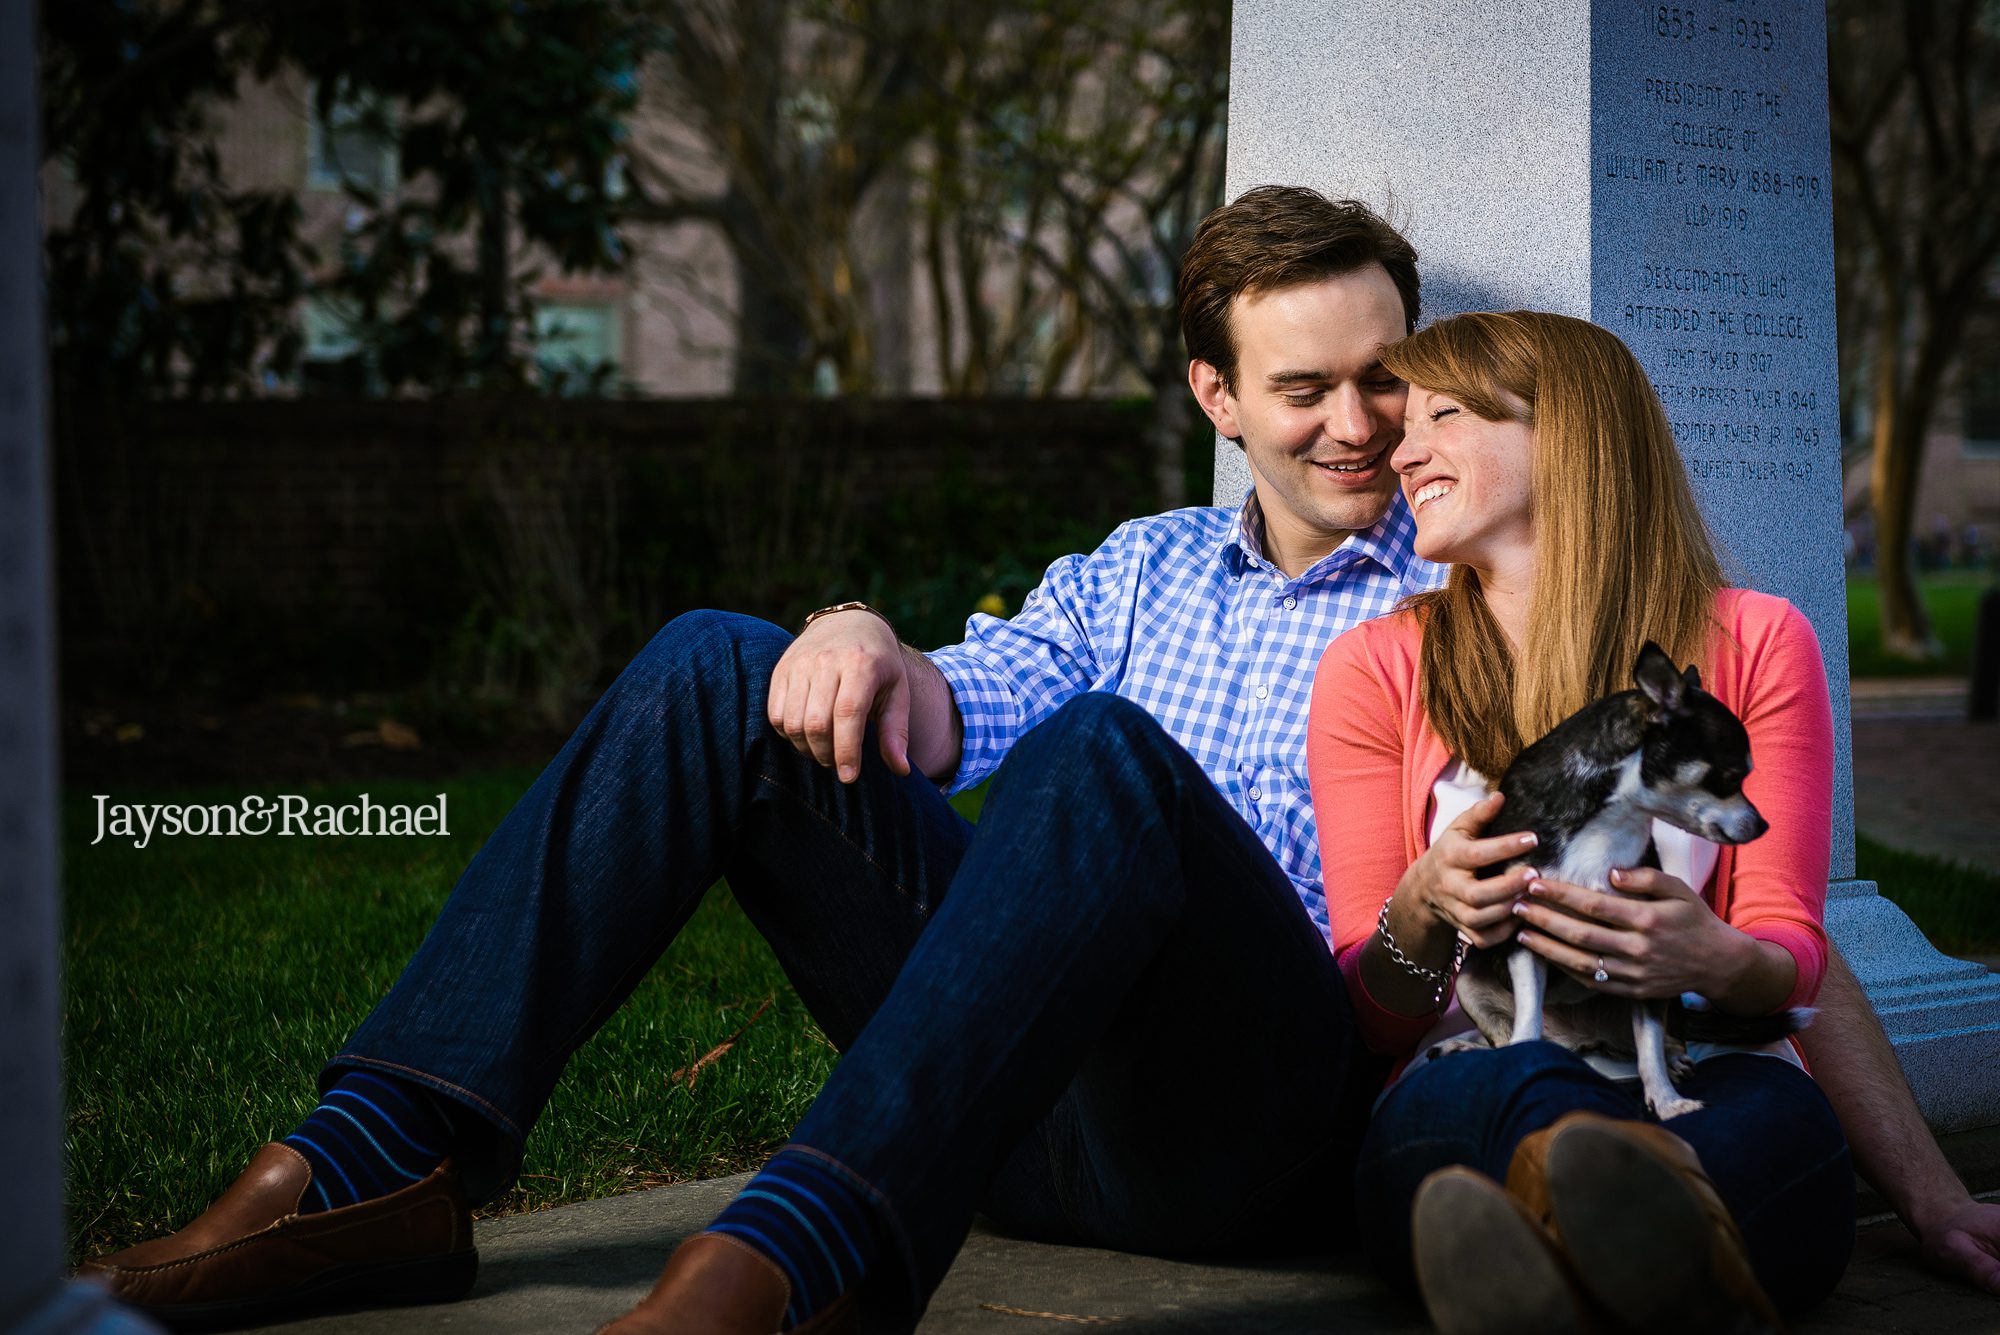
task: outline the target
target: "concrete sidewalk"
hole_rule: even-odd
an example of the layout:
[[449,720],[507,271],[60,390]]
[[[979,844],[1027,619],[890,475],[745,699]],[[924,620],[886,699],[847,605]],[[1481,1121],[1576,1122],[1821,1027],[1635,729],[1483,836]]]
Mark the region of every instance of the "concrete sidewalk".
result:
[[[1018,1241],[978,1229],[944,1283],[920,1328],[922,1335],[1028,1335],[1107,1325],[1124,1332],[1226,1332],[1230,1335],[1317,1335],[1321,1332],[1421,1332],[1429,1329],[1421,1308],[1394,1295],[1351,1258],[1200,1265]],[[672,1246],[707,1223],[745,1179],[741,1176],[654,1190],[477,1224],[483,1266],[472,1296],[454,1305],[322,1317],[271,1328],[301,1335],[366,1335],[402,1331],[454,1331],[498,1335],[589,1330],[623,1312],[647,1291]],[[1868,1226],[1842,1286],[1814,1318],[1795,1327],[1799,1335],[1848,1335],[1863,1332],[2000,1332],[2000,1300],[1933,1279],[1907,1257],[1907,1235],[1893,1223]]]
[[1965,721],[1967,682],[1949,679],[1912,679],[1853,683],[1853,754],[1856,827],[1892,846],[2000,871],[2000,723]]

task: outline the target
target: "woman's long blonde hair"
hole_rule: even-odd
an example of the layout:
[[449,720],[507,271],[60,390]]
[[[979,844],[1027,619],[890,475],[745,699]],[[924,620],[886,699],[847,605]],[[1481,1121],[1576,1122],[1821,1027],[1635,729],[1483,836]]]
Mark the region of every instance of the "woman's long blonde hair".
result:
[[[1592,700],[1627,687],[1642,643],[1654,639],[1680,664],[1705,663],[1723,572],[1658,399],[1640,363],[1615,335],[1589,322],[1551,313],[1470,313],[1441,321],[1383,350],[1382,365],[1411,384],[1453,397],[1462,408],[1490,421],[1522,420],[1533,429],[1530,492],[1535,539],[1534,590],[1519,660],[1486,605],[1475,570],[1455,565],[1444,588],[1408,599],[1422,623],[1421,692],[1431,724],[1455,756],[1495,782],[1522,747]],[[1518,413],[1502,392],[1526,407]]]

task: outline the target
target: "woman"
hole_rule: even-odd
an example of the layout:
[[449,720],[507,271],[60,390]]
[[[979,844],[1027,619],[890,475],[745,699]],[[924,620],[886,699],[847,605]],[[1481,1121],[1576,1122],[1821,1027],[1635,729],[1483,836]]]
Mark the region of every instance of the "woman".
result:
[[[1450,318],[1384,351],[1382,365],[1410,383],[1405,440],[1392,458],[1415,513],[1419,554],[1454,566],[1448,585],[1337,639],[1318,669],[1308,757],[1336,952],[1370,1046],[1410,1058],[1382,1098],[1363,1153],[1357,1193],[1363,1226],[1395,1273],[1415,1272],[1435,1320],[1446,1332],[1591,1329],[1607,1315],[1643,1330],[1762,1329],[1823,1297],[1838,1279],[1852,1242],[1852,1175],[1838,1123],[1791,1045],[1705,1053],[1680,1085],[1706,1108],[1652,1124],[1626,1068],[1538,1041],[1423,1058],[1439,1040],[1471,1030],[1454,1006],[1440,1019],[1462,942],[1488,948],[1514,938],[1588,985],[1621,998],[1698,993],[1717,1010],[1756,1015],[1812,1002],[1828,955],[1821,918],[1828,869],[1833,743],[1825,676],[1811,626],[1784,600],[1726,586],[1659,403],[1635,358],[1611,333],[1569,317],[1522,312]],[[1627,688],[1640,645],[1653,639],[1745,721],[1755,765],[1743,791],[1771,823],[1769,834],[1733,849],[1656,826],[1661,866],[1615,873],[1616,897],[1541,879],[1531,866],[1480,881],[1476,870],[1519,854],[1531,836],[1479,837],[1501,801],[1485,792],[1522,746],[1592,699]]]

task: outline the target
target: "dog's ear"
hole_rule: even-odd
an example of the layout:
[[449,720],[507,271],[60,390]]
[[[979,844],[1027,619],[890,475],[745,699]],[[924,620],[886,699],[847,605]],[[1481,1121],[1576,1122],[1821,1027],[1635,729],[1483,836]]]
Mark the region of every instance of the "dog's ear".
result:
[[1682,678],[1685,688],[1692,690],[1700,690],[1702,686],[1702,680],[1697,667],[1691,664],[1682,672]]
[[1643,645],[1634,669],[1634,679],[1639,689],[1655,706],[1662,715],[1671,715],[1679,710],[1687,684],[1669,656],[1655,643],[1649,640]]

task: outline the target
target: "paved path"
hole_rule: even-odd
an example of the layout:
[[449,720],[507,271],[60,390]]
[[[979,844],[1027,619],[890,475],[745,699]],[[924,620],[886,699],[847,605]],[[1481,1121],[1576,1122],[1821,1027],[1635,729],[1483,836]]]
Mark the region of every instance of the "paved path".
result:
[[1853,747],[1857,828],[1886,844],[2000,870],[2000,724],[1964,721],[1965,682],[1920,680],[1907,682],[1860,682],[1854,686]]
[[[1055,1335],[1102,1326],[1134,1334],[1219,1332],[1235,1335],[1319,1335],[1323,1332],[1421,1332],[1429,1329],[1420,1308],[1395,1296],[1349,1257],[1248,1264],[1194,1264],[1010,1240],[978,1229],[933,1302],[919,1335]],[[453,1305],[330,1316],[270,1328],[303,1335],[365,1335],[418,1330],[504,1335],[589,1330],[627,1309],[645,1293],[674,1244],[706,1223],[744,1180],[737,1177],[666,1188],[477,1224],[483,1266],[472,1296]],[[2000,1332],[2000,1300],[1933,1280],[1902,1253],[1907,1235],[1891,1223],[1867,1228],[1842,1287],[1814,1318],[1795,1327],[1799,1335],[1857,1335],[1861,1332]]]

